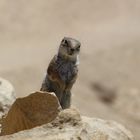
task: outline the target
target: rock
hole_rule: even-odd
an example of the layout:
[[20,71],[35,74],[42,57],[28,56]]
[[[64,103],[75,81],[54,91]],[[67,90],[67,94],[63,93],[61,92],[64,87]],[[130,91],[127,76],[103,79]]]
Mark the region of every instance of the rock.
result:
[[16,99],[15,96],[15,92],[13,87],[11,83],[8,81],[2,78],[0,78],[0,119],[6,112],[7,114],[7,112],[15,100]]
[[91,118],[83,117],[83,122],[87,123],[94,133],[93,134],[93,139],[96,140],[134,140],[134,138],[131,132],[125,128],[125,127],[118,123],[114,121],[107,121],[99,119],[93,118]]
[[26,97],[22,98],[18,98],[14,103],[8,113],[2,124],[2,130],[1,135],[5,135],[10,134],[23,130],[28,129],[50,122],[56,118],[58,114],[60,107],[59,103],[56,96],[52,93],[42,92],[35,92]]
[[121,125],[113,121],[107,121],[99,119],[93,118],[83,117],[81,118],[79,113],[74,109],[67,109],[60,112],[60,113],[58,117],[52,122],[48,124],[43,125],[30,130],[20,132],[12,135],[4,136],[0,137],[0,140],[47,140],[134,140],[133,135],[125,128]]
[[68,124],[69,126],[69,124],[74,126],[78,124],[79,122],[80,120],[81,122],[81,117],[77,110],[75,109],[66,109],[62,111],[61,111],[58,116],[52,123],[53,126],[57,126],[62,128],[64,123],[65,125]]

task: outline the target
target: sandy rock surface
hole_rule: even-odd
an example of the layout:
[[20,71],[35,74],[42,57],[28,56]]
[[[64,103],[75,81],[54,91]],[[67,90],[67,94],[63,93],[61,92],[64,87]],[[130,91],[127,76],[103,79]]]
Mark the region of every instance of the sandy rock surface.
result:
[[111,121],[107,121],[99,119],[93,118],[83,117],[81,118],[79,113],[74,109],[69,109],[61,112],[60,113],[58,117],[53,122],[33,129],[20,132],[12,135],[0,137],[0,140],[37,140],[35,139],[42,140],[78,140],[76,139],[81,140],[134,140],[133,136],[130,131],[129,131],[121,125],[115,122]]
[[48,123],[55,119],[57,117],[60,107],[59,103],[56,97],[53,93],[41,92],[35,92],[26,97],[16,99],[16,100],[9,111],[6,117],[3,121],[2,124],[2,128],[1,135],[5,135],[15,133],[22,130],[33,128],[33,127]]

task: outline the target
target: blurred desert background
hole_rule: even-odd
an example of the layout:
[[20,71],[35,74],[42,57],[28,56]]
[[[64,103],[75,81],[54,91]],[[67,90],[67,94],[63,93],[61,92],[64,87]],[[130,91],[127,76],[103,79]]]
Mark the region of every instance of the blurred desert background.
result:
[[[73,95],[72,100],[72,105],[79,109],[82,114],[88,116],[101,118],[109,120],[113,120],[121,123],[131,130],[137,140],[140,140],[140,60],[140,0],[70,0],[51,0],[1,0],[0,3],[0,76],[10,81],[15,88],[17,97],[21,97],[26,96],[34,91],[39,90],[48,65],[51,59],[57,52],[61,39],[65,36],[73,37],[79,40],[82,44],[80,58],[79,75],[78,79],[72,90]],[[111,100],[107,102],[104,98]]]

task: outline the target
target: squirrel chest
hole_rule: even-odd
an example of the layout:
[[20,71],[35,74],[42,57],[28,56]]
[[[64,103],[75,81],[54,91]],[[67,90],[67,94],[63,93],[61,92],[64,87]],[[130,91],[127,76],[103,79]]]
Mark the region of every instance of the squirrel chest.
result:
[[[63,81],[66,83],[68,83],[72,81],[75,77],[76,76],[78,71],[77,66],[74,66],[76,65],[72,62],[61,62],[63,63],[59,63],[58,68],[58,72],[61,79]],[[60,68],[59,66],[60,64]]]
[[78,69],[76,63],[76,62],[64,60],[62,59],[55,59],[55,62],[54,60],[52,65],[50,65],[50,67],[48,69],[48,73],[52,80],[66,84],[66,85],[73,82],[74,83],[76,79],[78,71]]

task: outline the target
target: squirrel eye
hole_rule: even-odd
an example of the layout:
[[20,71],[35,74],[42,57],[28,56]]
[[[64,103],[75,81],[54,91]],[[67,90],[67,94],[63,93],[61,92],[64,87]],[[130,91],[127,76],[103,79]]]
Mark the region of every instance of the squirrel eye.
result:
[[80,44],[76,49],[79,51],[80,49]]

